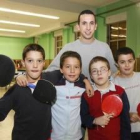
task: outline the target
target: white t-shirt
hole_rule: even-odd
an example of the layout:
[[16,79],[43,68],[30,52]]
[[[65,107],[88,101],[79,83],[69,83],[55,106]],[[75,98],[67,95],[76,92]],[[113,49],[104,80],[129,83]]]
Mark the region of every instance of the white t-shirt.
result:
[[[113,79],[115,84],[118,85],[119,85],[124,88],[128,97],[128,98],[130,105],[130,112],[137,112],[137,106],[140,102],[140,73],[136,72],[134,72],[134,75],[132,77],[128,78],[122,78],[118,76]],[[140,122],[135,122],[137,123],[131,123],[131,132],[140,132]]]

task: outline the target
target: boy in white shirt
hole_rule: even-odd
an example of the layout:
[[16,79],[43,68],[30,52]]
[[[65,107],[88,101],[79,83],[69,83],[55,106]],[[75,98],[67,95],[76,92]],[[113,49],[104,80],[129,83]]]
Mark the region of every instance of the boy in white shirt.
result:
[[140,73],[138,72],[134,72],[135,59],[135,55],[132,49],[131,49],[127,47],[122,47],[124,48],[119,48],[116,53],[115,59],[119,70],[119,72],[114,78],[114,80],[115,84],[122,85],[120,86],[124,87],[127,94],[130,105],[130,112],[131,128],[131,132],[132,140],[140,140],[140,116],[138,116],[137,110],[137,106],[140,102]]

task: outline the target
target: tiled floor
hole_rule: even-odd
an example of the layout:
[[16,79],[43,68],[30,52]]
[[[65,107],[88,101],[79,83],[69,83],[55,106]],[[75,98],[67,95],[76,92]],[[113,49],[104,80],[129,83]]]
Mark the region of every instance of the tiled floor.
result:
[[[4,121],[0,122],[0,140],[11,140],[11,133],[13,125],[13,119],[14,111],[10,111],[10,112],[7,117]],[[0,99],[6,91],[6,89],[1,87],[0,88]],[[87,135],[85,136],[85,140],[88,140]]]

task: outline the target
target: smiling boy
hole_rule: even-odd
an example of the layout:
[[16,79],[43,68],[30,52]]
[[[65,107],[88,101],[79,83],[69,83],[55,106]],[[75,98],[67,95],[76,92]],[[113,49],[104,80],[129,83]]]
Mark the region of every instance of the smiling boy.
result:
[[114,82],[119,85],[123,87],[124,87],[125,90],[127,94],[129,100],[130,106],[130,114],[131,126],[131,130],[132,140],[140,140],[140,116],[139,116],[137,111],[137,107],[140,102],[140,73],[134,71],[135,60],[135,56],[134,52],[131,48],[127,47],[122,47],[124,48],[119,48],[116,53],[115,58],[119,71],[118,76],[117,74],[114,78]]
[[[85,125],[88,129],[88,134],[89,140],[130,140],[131,138],[131,132],[129,114],[129,104],[126,93],[122,87],[115,85],[109,80],[109,78],[111,74],[110,66],[108,61],[106,58],[99,56],[93,58],[90,62],[89,67],[89,71],[91,78],[94,82],[93,86],[95,91],[94,92],[94,96],[88,98],[86,94],[83,94],[82,98],[81,109],[81,116],[83,125]],[[102,103],[104,99],[111,95],[117,95],[122,100],[123,104],[123,109],[120,115],[116,117],[113,116],[113,114],[104,114],[101,108]]]

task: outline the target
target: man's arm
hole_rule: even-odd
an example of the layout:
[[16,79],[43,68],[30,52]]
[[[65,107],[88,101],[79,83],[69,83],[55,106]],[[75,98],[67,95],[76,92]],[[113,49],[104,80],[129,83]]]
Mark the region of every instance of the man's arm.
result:
[[85,78],[83,81],[85,84],[86,90],[86,94],[87,92],[88,97],[92,97],[94,94],[94,90],[89,80]]
[[115,73],[117,71],[117,67],[116,67],[114,58],[111,50],[109,46],[107,44],[108,48],[108,49],[106,53],[106,57],[108,60],[109,61],[112,73]]
[[56,85],[58,81],[62,78],[63,74],[59,71],[61,70],[56,70],[52,71],[44,72],[42,75],[42,79],[43,79],[47,80],[51,82],[55,85]]
[[88,96],[88,97],[92,97],[94,94],[94,90],[90,82],[87,78],[87,77],[84,76],[86,75],[80,74],[80,81],[83,82],[84,82],[86,90],[86,92]]

